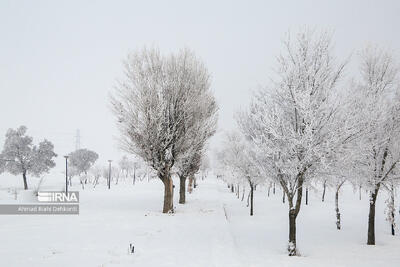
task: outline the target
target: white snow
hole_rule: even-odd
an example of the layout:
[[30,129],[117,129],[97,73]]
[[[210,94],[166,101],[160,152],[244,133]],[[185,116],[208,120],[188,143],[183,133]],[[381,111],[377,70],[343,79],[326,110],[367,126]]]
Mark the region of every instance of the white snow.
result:
[[[337,231],[335,226],[334,195],[332,191],[327,191],[324,204],[320,201],[321,193],[310,191],[309,206],[303,204],[297,222],[297,246],[302,256],[290,257],[286,253],[288,232],[287,207],[282,208],[282,192],[277,188],[275,195],[271,194],[268,199],[266,189],[259,187],[255,193],[255,216],[250,217],[245,201],[241,202],[227,187],[224,183],[211,176],[203,181],[198,181],[199,185],[192,194],[187,194],[187,203],[183,205],[178,204],[178,181],[175,180],[175,214],[162,214],[163,184],[158,180],[142,181],[133,186],[130,181],[118,183],[108,190],[105,184],[98,185],[94,190],[90,185],[82,191],[76,180],[73,190],[80,190],[80,215],[0,215],[1,226],[0,231],[0,266],[14,267],[25,266],[142,266],[151,267],[174,266],[190,267],[283,266],[345,266],[358,267],[376,266],[395,267],[400,266],[400,236],[391,236],[389,223],[385,221],[384,206],[385,195],[379,195],[376,214],[376,246],[366,246],[368,198],[364,192],[362,201],[358,200],[358,194],[348,187],[343,188],[340,201],[342,220],[342,230]],[[15,198],[8,186],[12,184],[20,187],[22,178],[8,175],[1,175],[0,201],[11,200]],[[62,176],[52,181],[47,178],[45,188],[62,189]],[[127,253],[131,242],[135,247],[135,254]],[[396,219],[399,223],[398,213]]]

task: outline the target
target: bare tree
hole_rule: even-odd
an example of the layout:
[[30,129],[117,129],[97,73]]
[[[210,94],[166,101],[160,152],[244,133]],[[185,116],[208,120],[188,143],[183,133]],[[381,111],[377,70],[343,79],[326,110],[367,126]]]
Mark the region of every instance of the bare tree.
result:
[[143,49],[142,51],[129,55],[125,63],[125,79],[118,84],[116,92],[111,98],[112,107],[118,122],[118,126],[121,134],[120,143],[123,150],[137,155],[156,171],[157,175],[164,185],[164,198],[163,213],[173,212],[173,182],[171,176],[172,169],[176,161],[184,155],[187,144],[186,135],[194,123],[190,116],[196,113],[206,101],[214,101],[210,89],[209,75],[204,65],[189,50],[184,50],[176,55],[162,56],[157,49]]

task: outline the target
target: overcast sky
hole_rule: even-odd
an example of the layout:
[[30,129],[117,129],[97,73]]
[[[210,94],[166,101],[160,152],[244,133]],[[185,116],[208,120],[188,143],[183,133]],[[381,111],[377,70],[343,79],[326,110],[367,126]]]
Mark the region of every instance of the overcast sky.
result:
[[[338,58],[345,58],[371,42],[394,50],[397,55],[400,50],[400,1],[214,1],[33,1],[0,1],[0,149],[7,129],[25,125],[37,141],[46,138],[54,143],[56,152],[61,156],[74,149],[76,129],[80,129],[82,147],[97,151],[104,162],[109,158],[116,159],[121,156],[115,139],[118,134],[109,106],[108,93],[112,91],[118,77],[122,77],[122,61],[128,53],[144,46],[158,46],[162,52],[176,51],[186,46],[192,49],[205,63],[212,74],[213,82],[212,86],[220,106],[219,121],[220,130],[234,127],[233,113],[239,108],[244,107],[249,100],[251,91],[266,83],[282,47],[281,41],[287,31],[296,32],[303,26],[334,30],[334,39]],[[218,135],[211,144],[211,148],[218,143]],[[60,156],[57,167],[62,168]]]

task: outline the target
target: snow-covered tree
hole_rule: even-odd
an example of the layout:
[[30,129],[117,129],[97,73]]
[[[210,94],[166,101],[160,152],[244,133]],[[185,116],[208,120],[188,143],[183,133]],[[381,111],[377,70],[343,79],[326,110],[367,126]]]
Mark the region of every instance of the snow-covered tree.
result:
[[300,211],[303,192],[303,185],[308,183],[326,169],[330,162],[333,155],[338,149],[343,137],[338,131],[335,118],[338,108],[335,97],[339,81],[345,64],[337,65],[331,51],[331,36],[327,33],[318,34],[310,31],[305,31],[298,34],[294,42],[289,38],[284,43],[286,50],[278,59],[277,74],[269,88],[259,91],[254,97],[248,111],[241,114],[238,121],[244,135],[249,137],[262,152],[264,156],[268,172],[282,187],[287,197],[289,208],[289,240],[288,251],[290,256],[297,254],[296,243],[296,218]]
[[396,229],[395,216],[396,211],[395,202],[395,181],[391,181],[386,185],[385,186],[388,192],[388,199],[385,201],[387,206],[385,211],[386,213],[386,220],[390,223],[391,229],[391,234],[394,235],[395,235],[395,227]]
[[[177,171],[180,182],[179,191],[179,203],[183,205],[186,201],[186,182],[187,178],[192,178],[197,171],[199,170],[200,166],[202,153],[201,149],[197,150],[193,149],[195,150],[189,154],[188,152],[186,157],[182,158],[177,166]],[[191,194],[191,187],[193,182],[194,181],[190,180],[190,187],[189,191]]]
[[129,159],[125,154],[120,161],[118,163],[121,171],[125,178],[127,178],[130,176],[132,177],[132,181],[134,185],[135,184],[137,175],[139,170],[140,170],[142,164],[141,163],[139,159],[137,159],[133,160]]
[[[68,158],[69,162],[71,168],[75,170],[80,177],[82,186],[87,180],[87,174],[90,168],[91,168],[98,158],[98,154],[96,152],[86,149],[79,149],[75,151],[70,153]],[[85,174],[82,176],[80,175]]]
[[357,153],[354,159],[354,164],[357,165],[357,174],[364,187],[370,191],[369,206],[368,233],[368,239],[367,244],[371,245],[375,245],[375,207],[376,201],[380,188],[392,181],[396,176],[398,170],[400,158],[400,95],[398,79],[398,67],[392,56],[387,52],[376,47],[369,47],[362,52],[361,75],[362,78],[358,86],[354,87],[355,105],[359,106],[357,119],[363,123],[362,129],[364,129],[358,143]]
[[180,191],[179,203],[185,203],[186,197],[185,198],[186,191],[185,184],[188,177],[192,180],[189,181],[196,186],[196,183],[194,175],[199,171],[207,141],[216,131],[217,117],[216,113],[217,109],[216,103],[213,96],[205,91],[197,100],[196,107],[191,109],[186,122],[187,125],[184,130],[186,133],[185,144],[182,150],[182,155],[176,163],[175,167],[180,181]]
[[191,116],[202,109],[201,105],[209,101],[215,102],[210,89],[209,74],[204,65],[189,50],[183,50],[176,55],[162,56],[157,49],[144,49],[139,52],[131,54],[125,62],[125,80],[121,81],[117,87],[115,95],[111,97],[112,106],[118,122],[118,126],[121,134],[121,147],[124,151],[135,154],[141,158],[156,171],[159,178],[164,183],[164,198],[163,213],[173,212],[173,181],[171,177],[171,171],[176,161],[185,154],[189,129],[194,124]]
[[132,171],[134,167],[134,162],[131,160],[125,155],[124,155],[118,163],[122,173],[125,177],[126,179],[129,176]]
[[90,172],[94,179],[93,180],[93,186],[96,187],[96,186],[99,182],[99,179],[102,177],[103,173],[103,169],[104,167],[100,165],[96,164],[97,165],[92,166],[92,168],[90,168]]
[[213,152],[213,158],[212,165],[213,171],[216,176],[217,179],[220,179],[227,183],[229,183],[226,181],[227,171],[227,167],[228,167],[226,159],[226,151],[223,150],[225,149],[215,149]]
[[[5,170],[5,165],[7,164],[5,164],[7,160],[5,159],[0,158],[0,174],[4,172]],[[1,153],[0,155],[1,157]]]
[[[227,185],[231,190],[231,192],[234,192],[234,184],[238,184],[243,182],[242,178],[235,168],[231,167],[234,166],[234,162],[231,161],[231,151],[228,151],[228,146],[224,145],[221,150],[216,150],[215,153],[214,171],[218,178],[222,179]],[[230,134],[226,133],[226,135]],[[227,136],[225,136],[226,140]]]
[[142,171],[143,173],[143,170],[141,170],[142,166],[142,162],[139,160],[137,160],[133,162],[133,171],[131,173],[133,185],[134,184],[136,183],[136,179],[138,176],[139,174],[139,177]]
[[[335,174],[329,175],[329,177],[324,176],[323,178],[324,186],[333,189],[335,194],[335,208],[336,222],[336,226],[337,230],[341,230],[341,215],[339,207],[339,201],[340,191],[347,180],[347,176],[343,175],[336,169],[337,172]],[[322,189],[325,191],[326,189],[327,188]]]
[[80,171],[78,171],[78,169],[74,166],[69,166],[68,169],[68,174],[67,174],[68,176],[69,186],[72,186],[72,178],[80,175]]
[[117,166],[113,165],[111,168],[111,178],[115,183],[117,185],[119,181],[120,175],[121,177],[121,169]]
[[6,138],[3,149],[0,155],[0,158],[2,162],[2,171],[6,171],[15,175],[22,174],[23,179],[24,189],[28,190],[27,173],[37,177],[44,173],[46,173],[55,166],[54,158],[57,156],[54,152],[54,146],[49,140],[45,140],[34,146],[32,137],[26,135],[27,128],[24,126],[20,126],[17,130],[9,129],[6,134]]
[[250,216],[253,216],[254,212],[254,193],[255,187],[265,181],[265,177],[262,172],[263,164],[259,155],[260,151],[254,146],[254,144],[248,141],[238,132],[231,132],[226,135],[223,148],[225,157],[225,163],[235,178],[237,184],[247,184],[250,189],[249,193],[250,203]]
[[104,167],[103,165],[102,172],[102,176],[106,182],[107,186],[108,185],[110,173],[110,170],[109,165],[105,165]]
[[200,167],[201,175],[202,175],[202,179],[203,179],[207,176],[209,171],[211,168],[210,164],[210,160],[208,156],[206,154],[204,155],[203,155]]

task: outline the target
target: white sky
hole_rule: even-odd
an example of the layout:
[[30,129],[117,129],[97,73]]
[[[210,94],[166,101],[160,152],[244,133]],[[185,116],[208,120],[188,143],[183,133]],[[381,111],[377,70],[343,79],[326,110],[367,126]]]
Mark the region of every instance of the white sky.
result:
[[[239,108],[245,106],[249,99],[251,90],[266,83],[280,51],[282,38],[288,30],[296,31],[302,26],[334,30],[334,38],[338,57],[343,58],[372,42],[394,50],[398,54],[400,46],[400,1],[210,1],[38,1],[10,1],[0,0],[0,148],[3,146],[6,129],[26,125],[37,142],[45,137],[55,144],[56,153],[60,154],[57,168],[63,168],[61,156],[73,150],[75,132],[79,127],[81,134],[81,146],[97,151],[105,165],[108,158],[117,159],[120,155],[115,138],[118,134],[108,103],[108,93],[113,90],[116,78],[122,76],[122,61],[128,52],[146,45],[157,45],[163,52],[174,51],[186,46],[192,49],[203,59],[213,76],[213,87],[220,106],[220,130],[234,127],[233,113]],[[218,142],[218,135],[211,144],[211,150]]]

